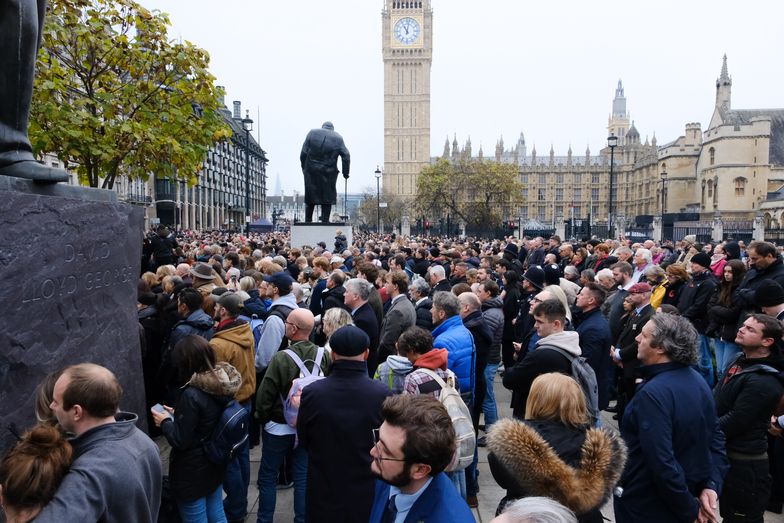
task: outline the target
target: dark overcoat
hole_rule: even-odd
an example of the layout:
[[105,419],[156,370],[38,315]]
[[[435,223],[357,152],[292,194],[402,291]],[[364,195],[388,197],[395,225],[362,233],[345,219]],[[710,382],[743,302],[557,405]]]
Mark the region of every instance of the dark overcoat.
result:
[[327,378],[313,383],[303,390],[297,425],[299,444],[307,450],[309,458],[306,498],[306,521],[321,522],[335,521],[364,523],[368,521],[374,496],[374,477],[371,471],[370,451],[373,444],[372,430],[382,425],[381,407],[384,400],[391,392],[385,384],[368,378],[366,363],[359,361],[336,360]]
[[334,126],[329,122],[325,122],[321,129],[314,129],[309,132],[302,147],[300,158],[305,184],[305,203],[312,205],[335,205],[337,200],[336,191],[336,183],[338,174],[337,159],[341,158],[343,176],[347,178],[350,170],[350,155],[340,134],[334,131]]

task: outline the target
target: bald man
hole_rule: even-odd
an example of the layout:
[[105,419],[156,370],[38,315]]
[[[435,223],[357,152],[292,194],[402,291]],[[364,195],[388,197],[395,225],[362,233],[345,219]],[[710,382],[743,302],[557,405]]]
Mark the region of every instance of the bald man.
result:
[[152,523],[156,521],[160,504],[162,475],[158,447],[136,425],[138,417],[132,413],[119,411],[122,389],[115,375],[106,368],[93,364],[80,364],[66,368],[55,384],[51,408],[63,430],[74,435],[70,442],[73,448],[73,463],[52,501],[47,504],[35,520],[44,522],[87,521],[137,522]]
[[307,473],[307,452],[300,446],[295,447],[296,429],[288,425],[283,415],[283,400],[288,394],[294,379],[300,377],[302,364],[309,372],[314,372],[315,367],[319,366],[321,375],[326,375],[330,365],[330,355],[309,340],[315,321],[310,309],[296,308],[289,313],[285,322],[285,335],[291,342],[288,349],[276,352],[270,362],[258,391],[256,401],[256,417],[263,427],[262,440],[262,452],[258,480],[260,498],[259,521],[272,521],[275,510],[276,490],[278,472],[285,456],[292,450],[292,463],[294,486],[294,508],[296,521],[303,521],[305,512],[305,492]]

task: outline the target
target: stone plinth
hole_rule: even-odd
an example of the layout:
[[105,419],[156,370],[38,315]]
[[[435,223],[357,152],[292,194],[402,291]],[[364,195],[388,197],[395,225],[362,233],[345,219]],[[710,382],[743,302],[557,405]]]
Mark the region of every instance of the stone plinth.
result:
[[335,252],[335,241],[336,231],[341,230],[346,238],[346,245],[351,247],[353,240],[353,230],[352,226],[344,223],[317,223],[319,222],[307,223],[302,222],[291,226],[291,246],[296,247],[309,246],[314,247],[320,242],[325,242],[328,251]]
[[43,185],[25,180],[0,176],[0,275],[0,299],[5,306],[0,320],[0,452],[14,442],[7,427],[13,425],[21,432],[35,423],[34,392],[39,382],[50,372],[78,362],[93,362],[107,367],[118,376],[124,391],[120,408],[140,414],[140,427],[146,429],[139,332],[136,308],[136,291],[140,268],[143,216],[142,209],[116,202],[116,195],[110,191],[61,185]]

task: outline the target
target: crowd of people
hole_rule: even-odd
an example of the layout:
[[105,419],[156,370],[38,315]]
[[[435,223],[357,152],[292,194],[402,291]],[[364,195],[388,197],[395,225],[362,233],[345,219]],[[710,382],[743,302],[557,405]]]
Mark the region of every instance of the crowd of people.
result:
[[[39,387],[38,416],[41,424],[25,434],[0,464],[0,495],[9,521],[153,521],[171,511],[187,522],[245,521],[249,482],[259,485],[258,522],[273,522],[279,487],[293,487],[294,521],[474,521],[470,508],[478,506],[478,447],[486,446],[492,477],[507,493],[495,511],[499,521],[532,521],[535,513],[554,521],[602,522],[601,510],[612,498],[616,522],[723,521],[762,522],[765,510],[781,511],[784,494],[783,407],[784,266],[779,249],[767,242],[700,244],[691,235],[678,242],[612,240],[562,241],[560,237],[487,240],[356,235],[351,245],[339,230],[333,241],[298,248],[282,233],[259,235],[188,231],[177,235],[162,227],[145,239],[137,301],[149,433],[171,446],[168,475],[163,479],[158,447],[134,426],[136,416],[118,411],[122,391],[109,370],[93,365],[77,365],[52,375]],[[203,448],[232,399],[250,416],[246,442],[227,464],[210,462]],[[512,396],[512,418],[500,418],[493,384],[497,374]],[[250,478],[250,448],[262,446],[258,478]],[[619,433],[601,421],[601,409],[618,419]],[[461,425],[460,412],[467,412],[468,434]]]

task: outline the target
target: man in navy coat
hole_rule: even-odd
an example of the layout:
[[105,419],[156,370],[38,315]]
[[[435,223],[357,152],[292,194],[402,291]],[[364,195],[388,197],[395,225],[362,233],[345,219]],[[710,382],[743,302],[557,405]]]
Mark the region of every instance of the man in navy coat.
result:
[[608,406],[609,400],[610,379],[614,366],[612,360],[608,355],[612,343],[609,325],[600,310],[607,294],[598,284],[590,282],[577,293],[576,306],[582,313],[574,319],[577,325],[576,330],[579,336],[579,344],[582,354],[595,372],[598,388],[599,409],[603,410]]
[[628,447],[628,459],[614,496],[615,520],[619,523],[641,523],[717,521],[716,507],[728,466],[724,435],[720,429],[716,407],[711,392],[701,375],[692,368],[697,359],[697,332],[687,319],[674,315],[659,313],[652,316],[638,336],[638,357],[642,365],[640,369],[644,379],[628,406],[621,425],[621,434]]
[[390,392],[386,385],[368,378],[365,361],[368,355],[369,337],[356,326],[347,325],[334,332],[330,339],[334,363],[327,378],[312,383],[303,389],[297,423],[299,444],[309,453],[305,517],[310,522],[334,521],[366,523],[370,513],[374,484],[373,476],[370,469],[371,462],[370,451],[373,444],[372,431],[381,424],[381,405]]
[[368,302],[373,288],[372,284],[366,280],[355,278],[346,282],[345,287],[344,302],[346,306],[350,308],[353,321],[355,325],[366,333],[370,339],[369,350],[369,355],[367,359],[368,372],[371,377],[375,372],[376,368],[380,362],[378,360],[378,351],[380,326],[376,315],[372,307]]
[[382,414],[384,422],[379,429],[373,431],[374,443],[370,453],[373,460],[371,466],[372,471],[379,479],[376,483],[375,495],[369,522],[378,523],[389,521],[408,523],[423,521],[430,523],[471,523],[475,521],[471,511],[444,472],[451,460],[455,449],[455,434],[449,414],[440,402],[429,395],[400,395],[389,397],[383,404]]

